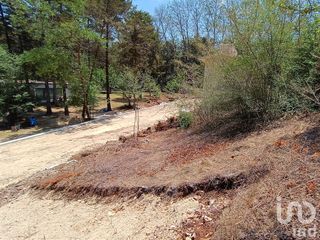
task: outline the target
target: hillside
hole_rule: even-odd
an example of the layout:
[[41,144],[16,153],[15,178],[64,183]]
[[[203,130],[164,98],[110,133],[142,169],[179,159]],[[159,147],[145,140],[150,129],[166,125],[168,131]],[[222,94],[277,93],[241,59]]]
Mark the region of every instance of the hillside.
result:
[[[166,236],[170,239],[248,239],[291,239],[293,227],[300,223],[293,220],[287,227],[276,221],[276,198],[281,195],[284,206],[290,201],[306,200],[316,205],[319,199],[317,189],[319,182],[319,137],[320,131],[318,127],[320,115],[313,115],[306,117],[298,117],[288,120],[279,121],[260,130],[239,134],[234,137],[222,138],[220,133],[201,133],[177,128],[174,119],[160,123],[141,133],[137,143],[132,137],[121,141],[108,142],[104,146],[75,155],[70,162],[37,174],[24,183],[29,189],[29,195],[42,199],[67,200],[67,208],[77,203],[109,207],[117,203],[117,210],[115,216],[114,228],[119,230],[123,214],[140,214],[154,216],[168,208],[176,209],[163,212],[165,220],[155,224],[156,218],[146,222],[142,219],[134,217],[128,221],[138,227],[146,224],[146,229],[139,233],[140,239],[149,239],[149,236]],[[112,236],[116,239],[123,237],[124,232],[116,232]],[[149,203],[156,201],[160,209],[150,208]],[[16,206],[22,200],[18,199],[17,203],[13,203],[4,208]],[[182,204],[191,204],[189,208],[178,208]],[[51,237],[59,236],[54,233]],[[51,216],[55,216],[56,209]],[[177,216],[173,217],[173,211]],[[151,230],[157,232],[151,234]],[[157,229],[158,225],[163,227]],[[93,227],[89,232],[94,231]]]

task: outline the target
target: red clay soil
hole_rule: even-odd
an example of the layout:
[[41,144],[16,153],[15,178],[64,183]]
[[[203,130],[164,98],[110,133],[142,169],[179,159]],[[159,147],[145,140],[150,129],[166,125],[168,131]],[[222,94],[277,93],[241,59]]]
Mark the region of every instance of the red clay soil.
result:
[[51,173],[40,179],[33,187],[39,189],[73,192],[79,194],[95,194],[105,196],[117,194],[122,192],[145,193],[153,192],[157,194],[165,193],[171,195],[177,193],[185,195],[198,190],[210,191],[216,189],[228,189],[236,187],[246,182],[255,170],[258,176],[263,175],[267,170],[263,168],[255,168],[256,164],[255,158],[237,157],[237,162],[235,159],[237,150],[232,147],[232,141],[217,141],[215,137],[204,134],[195,134],[187,130],[177,129],[175,119],[171,119],[166,123],[160,123],[155,126],[155,132],[148,129],[142,133],[137,141],[132,138],[121,138],[122,142],[109,142],[104,146],[89,152],[83,152],[73,157],[71,163],[60,166]]

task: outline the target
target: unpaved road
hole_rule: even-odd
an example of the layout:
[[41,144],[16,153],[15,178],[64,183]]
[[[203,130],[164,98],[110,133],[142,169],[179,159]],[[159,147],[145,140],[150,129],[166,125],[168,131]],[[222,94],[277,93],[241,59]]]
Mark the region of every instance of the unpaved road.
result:
[[[78,152],[87,148],[96,147],[101,144],[105,144],[106,142],[119,139],[119,136],[132,134],[134,117],[134,112],[131,111],[102,118],[96,122],[84,125],[67,128],[64,130],[46,134],[33,138],[12,143],[5,145],[0,145],[0,188],[19,181],[39,171],[64,163],[69,160],[71,156]],[[177,109],[176,103],[172,102],[163,104],[140,110],[140,130],[154,124],[159,120],[163,120],[175,113]]]
[[44,239],[49,240],[86,239],[91,239],[95,240],[102,239],[115,240],[136,239],[177,239],[177,229],[183,219],[185,219],[191,213],[199,209],[199,203],[192,198],[180,200],[170,203],[163,203],[160,198],[150,195],[146,196],[141,199],[128,202],[115,201],[114,203],[98,203],[94,201],[74,201],[54,200],[44,198],[40,199],[27,194],[22,196],[15,201],[0,208],[0,239],[6,240],[17,239]]
[[[177,239],[177,233],[176,228],[186,216],[199,208],[199,203],[192,198],[188,198],[169,203],[161,201],[157,196],[146,196],[139,200],[135,199],[125,202],[121,200],[111,203],[105,203],[97,202],[93,199],[68,201],[60,199],[53,199],[49,196],[34,196],[31,191],[11,200],[0,207],[0,239],[127,239]],[[97,122],[62,131],[47,134],[33,138],[5,145],[0,146],[0,190],[11,188],[10,184],[15,183],[47,168],[66,162],[73,154],[87,148],[95,147],[108,141],[118,139],[122,135],[131,133],[134,116],[134,112],[127,112],[122,114],[102,119]],[[159,120],[163,120],[177,111],[176,103],[168,103],[141,110],[140,115],[141,128],[153,125]]]

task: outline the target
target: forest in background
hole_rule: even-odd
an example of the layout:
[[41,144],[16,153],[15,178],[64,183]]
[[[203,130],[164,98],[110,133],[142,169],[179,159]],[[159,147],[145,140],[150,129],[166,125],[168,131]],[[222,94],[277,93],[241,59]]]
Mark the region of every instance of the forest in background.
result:
[[[9,0],[0,2],[1,31],[0,40],[0,113],[11,125],[16,123],[25,112],[32,111],[35,101],[30,90],[30,81],[41,81],[46,85],[47,115],[51,114],[51,105],[55,104],[56,96],[50,96],[49,83],[63,87],[63,105],[67,116],[69,104],[81,106],[83,119],[90,119],[90,106],[95,104],[97,94],[104,89],[106,93],[107,110],[113,110],[110,101],[110,92],[114,89],[121,91],[130,103],[141,97],[142,92],[148,92],[156,97],[163,91],[187,93],[197,89],[202,89],[200,93],[202,100],[192,118],[204,125],[214,125],[221,117],[234,116],[254,120],[267,120],[283,115],[283,113],[318,109],[320,104],[320,35],[319,0],[248,0],[242,1],[230,0],[226,1],[212,0],[172,0],[156,9],[154,16],[136,9],[129,0],[80,0],[76,1],[62,0]],[[218,50],[222,43],[237,50],[236,56],[229,56]],[[67,87],[71,92],[71,97],[67,98],[66,91]]]

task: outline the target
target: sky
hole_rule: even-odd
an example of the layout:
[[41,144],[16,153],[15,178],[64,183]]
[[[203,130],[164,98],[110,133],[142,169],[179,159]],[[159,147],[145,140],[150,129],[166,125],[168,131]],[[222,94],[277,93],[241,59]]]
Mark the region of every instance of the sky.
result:
[[157,7],[163,3],[165,3],[169,1],[170,0],[134,0],[132,1],[135,6],[136,4],[139,10],[143,10],[149,12],[152,16],[156,8]]

